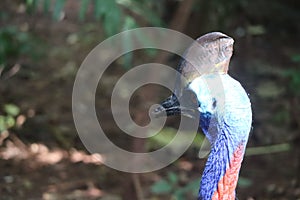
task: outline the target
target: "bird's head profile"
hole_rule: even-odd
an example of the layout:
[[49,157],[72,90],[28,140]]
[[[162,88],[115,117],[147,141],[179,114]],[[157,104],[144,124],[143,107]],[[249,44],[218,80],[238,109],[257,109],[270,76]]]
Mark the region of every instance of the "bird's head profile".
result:
[[174,91],[172,95],[161,103],[159,107],[152,114],[157,117],[164,115],[181,115],[199,120],[199,126],[210,142],[211,146],[211,151],[206,164],[202,177],[198,196],[198,200],[234,200],[236,196],[235,192],[240,168],[252,123],[252,116],[251,105],[247,94],[239,82],[234,79],[228,74],[229,64],[233,51],[233,46],[234,40],[230,37],[220,32],[211,32],[200,37],[187,49],[183,59],[178,68],[178,72],[185,78],[185,82],[177,78]]
[[184,83],[178,76],[174,91],[172,95],[161,103],[159,107],[152,113],[154,116],[159,117],[166,113],[167,116],[176,115],[181,115],[192,118],[199,114],[199,109],[200,104],[208,104],[204,107],[215,107],[216,99],[211,100],[211,106],[207,98],[205,102],[198,102],[202,97],[195,91],[196,87],[191,87],[194,80],[203,75],[214,74],[227,74],[229,64],[233,51],[233,46],[234,40],[230,37],[220,32],[212,32],[199,37],[186,51],[184,56],[178,68],[178,71],[185,79]]

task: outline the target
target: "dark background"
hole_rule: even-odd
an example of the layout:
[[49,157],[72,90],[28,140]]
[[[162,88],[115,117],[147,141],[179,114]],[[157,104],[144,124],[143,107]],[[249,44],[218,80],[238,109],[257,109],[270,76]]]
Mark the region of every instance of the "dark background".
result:
[[[131,199],[195,199],[205,161],[197,157],[202,138],[201,133],[187,152],[173,164],[161,170],[149,173],[134,175],[116,171],[105,166],[86,151],[78,136],[72,119],[71,100],[72,89],[77,70],[85,57],[97,44],[116,33],[137,27],[152,26],[171,28],[182,32],[195,39],[203,34],[213,31],[222,31],[235,39],[234,53],[230,67],[230,74],[241,82],[250,96],[253,110],[253,129],[250,135],[247,153],[242,166],[237,192],[239,199],[273,199],[280,200],[300,198],[300,138],[299,134],[300,124],[299,90],[300,86],[300,1],[286,0],[261,1],[255,0],[208,1],[200,0],[121,0],[117,1],[91,0],[22,0],[1,0],[0,5],[0,191],[0,199],[6,200],[15,199]],[[110,113],[110,92],[117,80],[133,66],[150,62],[164,63],[176,68],[178,58],[164,52],[139,50],[119,59],[111,65],[99,83],[103,85],[96,93],[96,109],[104,116],[99,118],[108,136],[119,146],[138,152],[154,150],[165,145],[165,139],[174,135],[179,118],[170,118],[162,134],[154,139],[140,140],[128,137],[117,128]],[[138,89],[131,101],[131,115],[138,124],[146,124],[149,119],[147,114],[149,106],[167,97],[170,93],[157,86],[149,85]]]

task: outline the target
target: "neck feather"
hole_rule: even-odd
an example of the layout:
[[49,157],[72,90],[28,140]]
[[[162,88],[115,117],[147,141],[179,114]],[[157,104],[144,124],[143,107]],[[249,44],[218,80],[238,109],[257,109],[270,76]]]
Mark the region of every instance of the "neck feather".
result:
[[203,174],[202,178],[199,192],[198,196],[198,200],[235,200],[235,189],[237,184],[241,163],[243,159],[246,141],[242,141],[236,142],[226,134],[222,132],[218,137],[214,144],[212,145],[212,149],[207,161]]

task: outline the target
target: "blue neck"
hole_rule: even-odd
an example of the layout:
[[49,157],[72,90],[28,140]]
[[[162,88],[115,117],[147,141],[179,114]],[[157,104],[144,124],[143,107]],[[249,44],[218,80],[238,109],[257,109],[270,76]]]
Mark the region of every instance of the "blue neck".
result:
[[[212,149],[207,161],[206,164],[202,177],[198,196],[198,200],[211,200],[217,190],[219,190],[222,188],[218,188],[218,184],[229,168],[230,162],[230,160],[235,150],[236,149],[234,144],[232,144],[231,138],[228,138],[226,134],[224,132],[220,134],[218,138],[212,146]],[[233,176],[237,176],[234,173]]]
[[[199,191],[198,196],[198,200],[225,199],[231,200],[235,198],[235,189],[242,160],[243,160],[244,152],[248,138],[249,129],[242,130],[238,126],[233,128],[233,127],[228,125],[225,119],[224,125],[220,128],[211,124],[207,128],[203,127],[203,132],[207,135],[210,142],[212,148],[205,167],[202,177]],[[215,132],[219,133],[214,136],[211,132]],[[210,118],[211,121],[215,121],[214,119]]]
[[[223,116],[222,119],[218,119],[213,115],[208,112],[200,114],[200,125],[204,133],[210,142],[212,148],[205,167],[202,177],[198,196],[198,200],[225,199],[230,200],[235,198],[235,189],[241,164],[244,154],[245,147],[248,139],[248,134],[250,129],[251,119],[250,117],[240,119],[240,123],[232,120],[233,118],[232,113]],[[236,124],[247,124],[247,126],[233,125]],[[251,109],[245,109],[247,114]],[[220,127],[220,121],[224,124]]]
[[207,161],[202,178],[198,198],[200,200],[224,200],[222,199],[230,200],[235,198],[235,189],[237,182],[239,172],[249,134],[251,127],[252,119],[251,104],[247,95],[240,83],[232,78],[228,74],[220,75],[210,74],[212,75],[204,75],[193,80],[189,86],[196,94],[200,105],[198,109],[200,113],[200,125],[205,135],[211,144],[212,149]]

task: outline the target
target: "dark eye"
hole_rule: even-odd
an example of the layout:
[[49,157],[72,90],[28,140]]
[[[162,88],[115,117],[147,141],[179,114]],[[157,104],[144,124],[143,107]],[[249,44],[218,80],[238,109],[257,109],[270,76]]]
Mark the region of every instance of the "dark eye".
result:
[[212,105],[214,109],[217,105],[217,102],[215,98],[213,98],[212,101],[213,102]]

